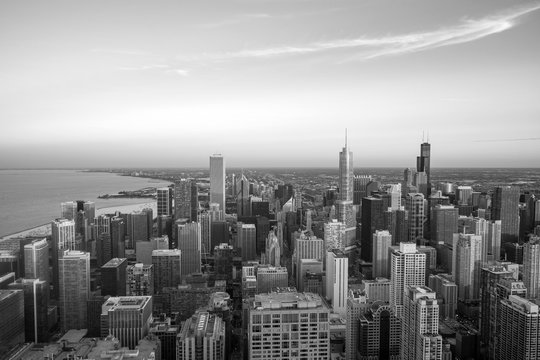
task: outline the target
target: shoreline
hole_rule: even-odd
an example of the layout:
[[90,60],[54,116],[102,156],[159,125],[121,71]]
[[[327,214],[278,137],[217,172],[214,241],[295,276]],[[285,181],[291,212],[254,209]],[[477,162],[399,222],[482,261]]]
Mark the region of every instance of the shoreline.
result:
[[[96,209],[95,215],[97,216],[109,213],[114,213],[118,211],[122,213],[129,213],[135,211],[139,211],[145,208],[151,208],[153,211],[154,219],[157,214],[157,202],[140,202],[142,203],[124,205],[109,207],[104,207]],[[5,235],[0,237],[0,241],[15,238],[34,236],[38,237],[43,236],[50,236],[52,231],[51,228],[51,222],[49,222],[44,224],[25,229],[11,234]]]

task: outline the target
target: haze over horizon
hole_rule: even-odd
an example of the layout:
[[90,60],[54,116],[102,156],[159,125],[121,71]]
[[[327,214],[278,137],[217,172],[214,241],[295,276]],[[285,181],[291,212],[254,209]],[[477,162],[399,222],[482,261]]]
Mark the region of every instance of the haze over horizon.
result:
[[354,168],[385,167],[413,167],[425,131],[432,145],[432,167],[538,167],[540,119],[540,41],[540,1],[482,0],[478,1],[408,0],[401,2],[344,0],[340,1],[302,0],[157,1],[130,0],[81,2],[32,0],[23,2],[7,1],[0,3],[0,139],[0,168],[124,168],[128,167],[207,168],[210,154],[223,153],[228,168],[300,167],[337,167],[338,154],[344,144],[344,131],[347,127],[349,148],[354,154]]

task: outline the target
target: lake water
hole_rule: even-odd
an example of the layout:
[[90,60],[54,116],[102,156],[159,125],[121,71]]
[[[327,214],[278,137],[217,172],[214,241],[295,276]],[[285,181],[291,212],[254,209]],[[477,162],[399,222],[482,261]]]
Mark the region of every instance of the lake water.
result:
[[60,203],[65,201],[84,200],[96,202],[96,209],[149,202],[154,200],[148,198],[132,199],[98,199],[98,195],[118,193],[123,190],[136,190],[146,187],[160,187],[169,185],[169,183],[157,180],[124,176],[110,173],[86,172],[75,170],[0,170],[0,237],[50,222],[61,215]]

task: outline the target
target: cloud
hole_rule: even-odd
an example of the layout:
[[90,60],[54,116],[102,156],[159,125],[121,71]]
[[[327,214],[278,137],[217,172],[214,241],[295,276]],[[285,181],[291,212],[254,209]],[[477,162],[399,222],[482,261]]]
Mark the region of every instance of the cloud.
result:
[[464,19],[460,24],[435,30],[401,35],[391,35],[380,37],[361,37],[346,39],[340,39],[324,42],[317,42],[301,46],[285,46],[257,49],[251,49],[214,54],[204,54],[197,56],[180,56],[179,60],[192,61],[206,60],[211,61],[224,61],[238,59],[250,59],[315,54],[341,50],[354,52],[342,61],[369,60],[375,58],[423,51],[440,47],[470,42],[511,29],[518,24],[518,18],[540,9],[540,3],[537,2],[528,6],[516,8],[495,15],[477,19]]
[[254,20],[267,19],[272,18],[272,15],[264,13],[245,13],[247,14],[242,14],[232,17],[234,18],[214,22],[201,24],[197,25],[197,27],[211,29],[226,26],[238,24],[248,21]]
[[129,67],[131,66],[123,67],[119,67],[119,70],[130,71],[141,71],[157,69],[169,69],[170,67],[169,65],[163,64],[153,64],[149,65],[137,66]]
[[95,53],[105,54],[118,55],[149,55],[149,53],[141,50],[127,49],[111,49],[99,48],[95,48],[90,50],[90,52]]

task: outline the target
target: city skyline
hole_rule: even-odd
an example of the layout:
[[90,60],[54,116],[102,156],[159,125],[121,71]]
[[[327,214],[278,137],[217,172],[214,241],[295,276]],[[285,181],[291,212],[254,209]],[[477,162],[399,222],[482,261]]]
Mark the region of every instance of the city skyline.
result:
[[399,3],[342,0],[334,4],[322,1],[257,1],[233,0],[216,3],[204,1],[194,3],[170,1],[155,3],[122,0],[113,3],[100,1],[68,4],[60,1],[6,2],[0,4],[0,40],[1,118],[0,151],[7,155],[0,160],[0,168],[186,167],[205,167],[211,154],[222,153],[230,167],[335,167],[337,149],[342,147],[344,127],[349,129],[349,146],[359,167],[413,167],[423,130],[433,145],[433,167],[538,167],[535,157],[540,145],[538,116],[540,111],[536,96],[540,91],[540,45],[535,39],[540,30],[540,1],[512,3],[503,0],[459,1],[452,2],[415,0]]

